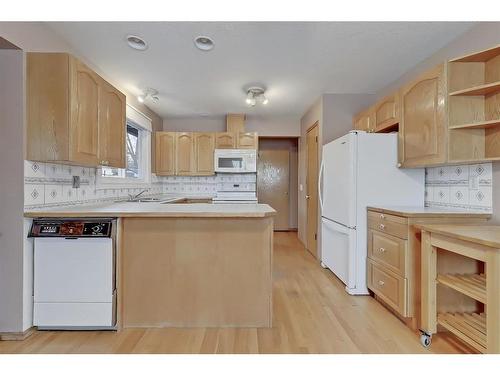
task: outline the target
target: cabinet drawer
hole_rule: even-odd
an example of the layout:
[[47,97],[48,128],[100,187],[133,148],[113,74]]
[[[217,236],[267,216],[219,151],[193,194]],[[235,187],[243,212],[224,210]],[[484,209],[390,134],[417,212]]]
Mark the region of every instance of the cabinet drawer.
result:
[[368,262],[368,287],[381,299],[396,311],[403,316],[407,316],[407,279],[397,275],[388,270],[384,267],[379,266],[369,259]]
[[369,231],[368,246],[368,256],[373,260],[380,263],[401,276],[406,277],[407,241],[399,238],[370,229]]
[[404,239],[408,239],[408,228],[407,219],[402,217],[380,213],[372,211],[368,211],[368,227],[379,231],[385,233]]

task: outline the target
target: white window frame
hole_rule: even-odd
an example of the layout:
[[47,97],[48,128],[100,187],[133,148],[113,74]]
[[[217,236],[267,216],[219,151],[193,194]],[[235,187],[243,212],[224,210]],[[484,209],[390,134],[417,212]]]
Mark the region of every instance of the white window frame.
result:
[[[149,186],[151,183],[151,144],[152,120],[137,109],[127,104],[126,109],[126,119],[139,126],[141,134],[146,134],[138,139],[141,141],[140,147],[141,153],[139,169],[142,171],[142,178],[120,177],[121,176],[107,177],[102,176],[102,167],[96,168],[96,182],[97,188],[101,187],[105,188],[114,187],[135,187]],[[126,121],[124,125],[126,132],[127,123]]]

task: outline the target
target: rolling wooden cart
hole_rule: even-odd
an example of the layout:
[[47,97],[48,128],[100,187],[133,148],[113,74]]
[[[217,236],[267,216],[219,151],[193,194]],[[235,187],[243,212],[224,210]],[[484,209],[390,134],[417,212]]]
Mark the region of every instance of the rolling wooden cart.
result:
[[[481,353],[500,353],[500,226],[423,225],[422,226],[422,280],[422,306],[421,342],[426,347],[430,345],[432,334],[436,333],[438,324]],[[476,311],[438,311],[437,285],[442,285],[455,291],[475,301],[477,307]],[[439,273],[438,268],[439,256],[444,252],[449,252],[463,257],[463,262],[473,262],[477,264],[476,272],[467,274]]]

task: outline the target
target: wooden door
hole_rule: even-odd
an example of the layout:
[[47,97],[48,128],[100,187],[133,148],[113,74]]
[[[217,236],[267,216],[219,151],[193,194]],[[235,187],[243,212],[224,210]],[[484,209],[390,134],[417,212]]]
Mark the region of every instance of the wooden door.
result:
[[198,175],[212,175],[215,173],[214,168],[215,133],[194,133],[195,153],[195,173]]
[[194,151],[194,134],[191,132],[181,132],[176,134],[176,149],[177,153],[176,158],[176,175],[193,175],[195,170]]
[[98,111],[99,105],[99,77],[91,70],[86,66],[74,58],[70,58],[70,77],[71,81],[70,88],[71,118],[69,126],[70,128],[70,161],[79,165],[97,166],[98,162],[98,129],[99,115]]
[[274,218],[274,230],[289,230],[289,191],[290,187],[289,156],[289,150],[281,149],[267,149],[259,151],[257,175],[257,185],[258,199],[259,203],[264,203],[269,205],[277,211],[277,215]]
[[236,133],[228,132],[219,132],[217,133],[216,134],[216,149],[232,149],[236,148]]
[[172,132],[155,132],[155,160],[156,174],[164,176],[169,175],[175,175],[176,171],[176,133]]
[[307,165],[306,188],[307,222],[307,240],[306,247],[317,259],[319,256],[317,243],[318,221],[318,146],[318,125],[316,124],[311,128],[309,129],[306,136],[307,148]]
[[237,148],[240,149],[258,149],[258,137],[257,133],[253,132],[249,133],[238,133],[237,142]]
[[401,118],[399,136],[399,161],[402,167],[411,167],[426,166],[444,163],[446,159],[446,86],[444,68],[444,63],[421,76],[401,89]]
[[125,152],[126,120],[126,96],[105,81],[101,79],[99,103],[99,164],[119,168],[126,168]]

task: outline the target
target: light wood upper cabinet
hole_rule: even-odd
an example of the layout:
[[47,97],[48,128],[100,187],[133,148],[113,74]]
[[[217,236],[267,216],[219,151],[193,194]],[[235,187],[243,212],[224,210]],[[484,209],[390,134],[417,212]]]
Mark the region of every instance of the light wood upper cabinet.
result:
[[[27,53],[26,63],[27,75],[26,79],[27,95],[27,159],[95,167],[107,160],[110,166],[124,166],[125,156],[124,144],[125,114],[125,96],[110,85],[84,64],[67,53]],[[118,145],[119,140],[123,145]]]
[[212,175],[215,173],[214,168],[215,133],[194,133],[195,157],[195,173],[198,175]]
[[195,158],[194,137],[194,133],[190,132],[181,132],[176,134],[176,175],[193,175],[195,172]]
[[374,117],[374,113],[371,108],[368,109],[359,113],[354,117],[353,121],[354,129],[356,130],[360,130],[368,132],[370,132],[374,131],[375,126],[374,125],[375,122]]
[[237,147],[235,148],[242,149],[258,149],[258,134],[254,132],[248,132],[246,133],[238,133],[237,140]]
[[220,132],[216,133],[216,148],[219,149],[231,149],[236,148],[236,133],[228,132]]
[[228,132],[237,133],[246,131],[245,130],[245,118],[246,118],[245,114],[227,114],[226,117],[226,128]]
[[176,132],[155,132],[155,164],[156,174],[164,176],[169,175],[176,175]]
[[380,101],[373,107],[374,131],[377,132],[384,132],[395,130],[397,130],[397,125],[399,122],[399,116],[400,108],[399,97],[399,93],[395,93],[384,98]]
[[126,105],[126,96],[104,80],[101,80],[101,88],[99,100],[99,164],[119,168],[126,168],[125,149]]
[[445,68],[443,64],[427,72],[401,89],[401,119],[399,131],[399,162],[401,167],[417,167],[441,164],[446,161],[446,81]]

